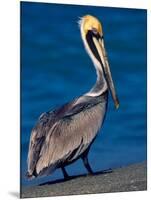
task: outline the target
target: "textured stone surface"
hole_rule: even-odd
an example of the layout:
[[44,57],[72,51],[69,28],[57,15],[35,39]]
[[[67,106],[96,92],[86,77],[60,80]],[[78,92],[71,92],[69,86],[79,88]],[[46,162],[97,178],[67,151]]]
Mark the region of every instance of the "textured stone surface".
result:
[[69,180],[65,181],[62,180],[54,182],[46,183],[42,185],[38,186],[27,187],[27,186],[22,188],[22,193],[21,198],[34,197],[54,196],[67,195],[86,194],[99,193],[114,192],[133,191],[146,190],[147,188],[147,171],[146,164],[144,161],[143,163],[131,165],[127,167],[123,167],[121,168],[115,169],[110,173],[99,173],[99,172],[94,175],[82,175],[77,177],[73,177]]

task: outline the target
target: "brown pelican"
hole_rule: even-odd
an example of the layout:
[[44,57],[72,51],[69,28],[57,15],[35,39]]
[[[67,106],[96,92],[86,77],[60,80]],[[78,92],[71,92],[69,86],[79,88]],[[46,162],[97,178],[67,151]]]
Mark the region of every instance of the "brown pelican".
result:
[[104,45],[102,26],[98,19],[87,14],[86,16],[82,17],[79,23],[80,25],[81,35],[85,48],[95,67],[97,75],[96,83],[89,92],[53,111],[46,112],[41,115],[31,134],[29,146],[28,159],[27,158],[28,168],[27,176],[28,178],[51,174],[56,168],[61,168],[65,179],[69,177],[65,169],[66,165],[70,164],[80,158],[82,159],[85,166],[89,174],[93,173],[88,161],[88,153],[93,142],[103,122],[107,108],[108,96],[108,91],[110,91],[116,108],[119,108],[119,102],[115,90]]

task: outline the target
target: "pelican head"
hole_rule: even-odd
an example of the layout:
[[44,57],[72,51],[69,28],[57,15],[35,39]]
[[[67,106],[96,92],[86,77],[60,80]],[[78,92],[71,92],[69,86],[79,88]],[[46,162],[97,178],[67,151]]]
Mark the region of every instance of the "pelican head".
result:
[[102,26],[98,19],[90,15],[88,15],[84,16],[81,20],[81,24],[83,21],[82,28],[83,33],[85,36],[88,32],[89,31],[95,32],[96,34],[99,33],[101,35],[103,35],[102,30]]
[[[81,36],[84,43],[84,45],[96,68],[98,76],[98,79],[102,79],[100,82],[102,82],[103,79],[105,80],[107,86],[106,87],[109,88],[110,91],[116,108],[120,107],[119,106],[119,102],[116,94],[115,89],[112,78],[111,74],[108,60],[105,49],[104,44],[103,33],[102,26],[98,19],[96,17],[89,15],[85,15],[87,16],[82,17],[79,23],[80,24]],[[103,88],[102,89],[102,93],[104,92],[103,90],[105,87]]]

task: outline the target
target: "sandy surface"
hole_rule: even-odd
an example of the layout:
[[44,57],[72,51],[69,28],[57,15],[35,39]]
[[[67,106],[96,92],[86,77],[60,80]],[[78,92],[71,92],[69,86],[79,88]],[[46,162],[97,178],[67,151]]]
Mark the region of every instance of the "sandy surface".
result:
[[65,181],[63,180],[59,180],[54,182],[46,183],[42,185],[38,186],[27,187],[27,186],[22,188],[22,193],[21,197],[23,198],[34,197],[55,196],[66,195],[87,194],[96,193],[117,192],[127,191],[131,191],[146,190],[147,188],[147,173],[146,162],[136,164],[121,168],[115,169],[111,172],[105,173],[101,173],[99,172],[94,175],[82,175],[77,177],[73,177],[69,180]]

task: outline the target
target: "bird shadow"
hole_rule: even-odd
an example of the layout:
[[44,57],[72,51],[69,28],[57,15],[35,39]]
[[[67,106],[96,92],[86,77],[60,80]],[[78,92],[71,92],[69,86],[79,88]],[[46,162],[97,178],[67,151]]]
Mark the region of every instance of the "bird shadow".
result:
[[95,172],[92,173],[94,174],[84,174],[69,176],[69,177],[65,179],[66,178],[58,179],[53,181],[49,181],[44,183],[39,184],[39,186],[50,185],[59,183],[66,182],[70,180],[82,177],[86,177],[90,176],[88,177],[100,175],[103,174],[101,175],[111,173],[114,171],[111,169],[106,169],[108,170],[103,170]]

